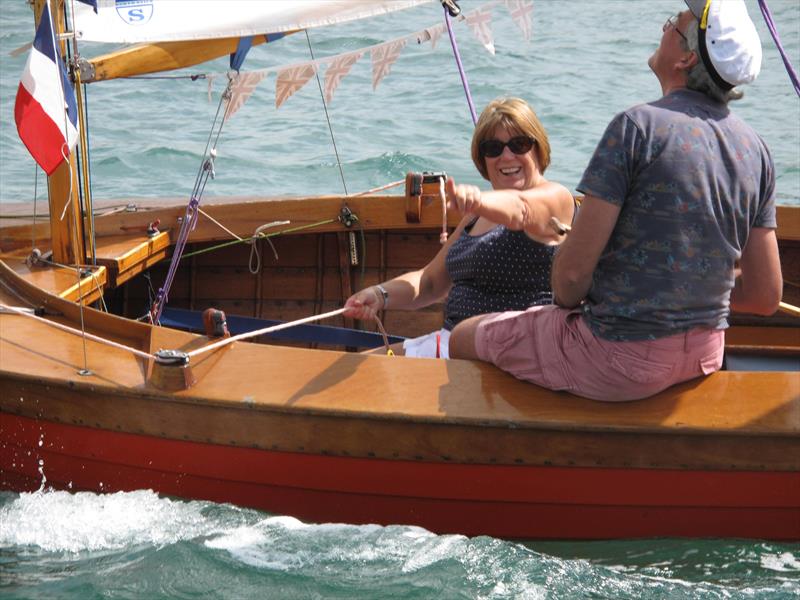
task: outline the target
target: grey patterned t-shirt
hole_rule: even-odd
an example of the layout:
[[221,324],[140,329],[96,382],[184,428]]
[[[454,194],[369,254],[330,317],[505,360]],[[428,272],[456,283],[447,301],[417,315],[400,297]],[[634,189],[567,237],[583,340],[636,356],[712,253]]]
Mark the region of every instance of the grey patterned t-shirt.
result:
[[596,268],[583,313],[595,334],[610,340],[655,339],[697,327],[726,328],[731,290],[734,284],[734,263],[741,255],[752,227],[776,228],[774,197],[774,164],[765,143],[747,124],[729,112],[727,107],[698,92],[682,89],[671,93],[657,101],[633,107],[612,119],[576,189],[621,207],[619,219]]

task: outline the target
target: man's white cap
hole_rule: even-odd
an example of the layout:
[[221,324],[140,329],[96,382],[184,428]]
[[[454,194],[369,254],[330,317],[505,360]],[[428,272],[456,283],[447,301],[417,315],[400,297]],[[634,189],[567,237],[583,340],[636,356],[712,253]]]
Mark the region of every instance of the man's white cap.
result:
[[699,25],[698,36],[699,51],[703,62],[711,76],[720,87],[726,90],[754,81],[760,72],[762,56],[760,39],[755,26],[749,16],[744,0],[685,0],[686,4],[697,19]]

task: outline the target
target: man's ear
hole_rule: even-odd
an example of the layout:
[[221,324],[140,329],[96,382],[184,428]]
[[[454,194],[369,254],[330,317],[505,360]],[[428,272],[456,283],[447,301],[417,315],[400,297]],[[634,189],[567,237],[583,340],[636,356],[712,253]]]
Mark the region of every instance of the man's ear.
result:
[[686,51],[681,57],[678,62],[676,66],[680,70],[688,71],[696,65],[698,61],[698,54],[693,51]]

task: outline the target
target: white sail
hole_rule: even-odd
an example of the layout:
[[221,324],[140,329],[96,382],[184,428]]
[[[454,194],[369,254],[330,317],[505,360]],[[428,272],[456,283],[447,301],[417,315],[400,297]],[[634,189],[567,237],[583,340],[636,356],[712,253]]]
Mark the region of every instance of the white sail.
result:
[[409,8],[433,0],[272,0],[266,1],[244,0],[98,0],[96,13],[90,5],[75,2],[74,29],[81,40],[87,41],[121,43],[160,42],[249,36],[325,26],[369,17]]

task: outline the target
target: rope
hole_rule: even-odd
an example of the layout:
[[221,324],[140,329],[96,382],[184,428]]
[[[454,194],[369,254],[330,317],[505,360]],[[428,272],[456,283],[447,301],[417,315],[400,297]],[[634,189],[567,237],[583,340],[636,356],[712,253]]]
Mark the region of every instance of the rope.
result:
[[392,182],[372,189],[357,193],[350,197],[357,197],[366,195],[386,190],[387,189],[401,185],[405,183],[405,179],[393,182]]
[[477,116],[471,95],[465,72],[463,66],[453,30],[449,11],[447,6],[443,4],[446,26],[457,65],[472,119],[473,125],[477,125]]
[[384,345],[386,349],[387,355],[394,356],[394,353],[391,348],[388,340],[388,336],[386,331],[379,317],[376,314],[375,321],[383,339]]
[[[207,213],[198,207],[198,212],[207,218],[237,240],[237,242],[251,244],[251,251],[248,268],[251,274],[256,275],[260,271],[261,265],[261,259],[259,250],[255,242],[259,239],[266,239],[272,249],[276,262],[278,259],[278,253],[273,243],[261,232],[267,228],[290,224],[290,221],[275,221],[263,224],[256,228],[253,235],[246,239],[239,236]],[[256,266],[253,268],[253,258],[255,257]]]
[[796,317],[800,317],[800,307],[795,306],[791,304],[781,301],[779,304],[779,311],[787,313],[792,315]]
[[226,247],[241,243],[248,243],[256,239],[270,238],[276,236],[295,232],[336,222],[336,218],[330,219],[305,225],[302,225],[267,234],[263,234],[258,238],[255,237],[245,238],[241,240],[234,240],[185,254],[184,257],[186,258],[202,254]]
[[[275,221],[263,224],[257,227],[250,239],[241,241],[251,244],[251,251],[249,259],[248,267],[251,274],[255,275],[259,273],[261,269],[261,257],[257,242],[258,240],[265,239],[272,250],[276,263],[279,259],[277,250],[271,240],[263,232],[263,230],[272,227],[290,224],[290,221]],[[256,263],[253,267],[253,262],[254,256]]]
[[445,178],[440,176],[439,179],[439,193],[442,205],[442,231],[440,235],[440,242],[442,245],[446,243],[448,238],[447,225],[447,202],[445,190]]
[[268,327],[240,334],[217,342],[187,353],[189,358],[229,344],[233,342],[259,336],[265,334],[303,324],[340,315],[347,309],[341,308],[336,310],[321,314],[303,318],[298,320]]
[[796,73],[782,45],[770,11],[765,0],[758,0],[759,6],[764,17],[769,31],[774,40],[783,61],[788,74],[796,93],[800,96],[800,82]]
[[122,350],[127,351],[141,358],[148,359],[156,359],[153,355],[122,344],[88,333],[83,332],[60,323],[48,320],[31,313],[26,309],[10,306],[0,303],[0,310],[11,312],[25,317],[34,319],[45,324],[78,336],[84,336],[96,342],[100,343]]
[[222,229],[233,237],[240,241],[244,241],[244,240],[210,215],[198,207],[198,212],[207,218]]

